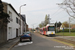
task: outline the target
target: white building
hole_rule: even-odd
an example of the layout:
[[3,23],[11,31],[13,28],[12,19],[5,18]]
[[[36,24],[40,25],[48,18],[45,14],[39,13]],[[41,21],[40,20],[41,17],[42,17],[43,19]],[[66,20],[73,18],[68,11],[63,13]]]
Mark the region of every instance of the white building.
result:
[[5,13],[9,14],[10,18],[7,19],[10,21],[7,25],[7,33],[6,37],[7,35],[7,40],[15,38],[21,35],[22,35],[23,31],[24,33],[26,28],[25,26],[26,24],[26,20],[25,15],[21,15],[17,13],[17,12],[13,7],[11,4],[3,2],[4,10]]
[[60,30],[63,30],[64,27],[61,25],[60,28]]
[[8,18],[10,22],[7,24],[7,40],[12,39],[17,37],[21,34],[20,31],[20,27],[21,21],[19,21],[23,19],[20,19],[19,15],[13,7],[12,5],[4,2],[3,1],[4,5],[3,3],[4,7],[4,11],[9,14],[10,18]]

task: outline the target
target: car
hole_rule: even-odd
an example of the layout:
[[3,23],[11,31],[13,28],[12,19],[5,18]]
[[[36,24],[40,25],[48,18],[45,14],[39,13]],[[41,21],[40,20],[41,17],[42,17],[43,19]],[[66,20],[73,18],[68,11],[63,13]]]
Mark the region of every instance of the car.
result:
[[24,32],[20,37],[20,42],[25,41],[27,40],[32,41],[32,36],[31,32]]

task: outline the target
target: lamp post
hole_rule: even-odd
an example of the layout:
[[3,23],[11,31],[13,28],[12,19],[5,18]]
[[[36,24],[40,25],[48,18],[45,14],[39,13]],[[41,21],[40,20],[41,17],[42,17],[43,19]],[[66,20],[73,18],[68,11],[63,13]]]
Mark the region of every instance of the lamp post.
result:
[[21,4],[19,11],[21,15],[21,8],[22,6],[26,6],[26,4],[22,5]]
[[33,34],[34,32],[34,25],[37,23],[33,23],[35,24],[32,24],[33,28]]
[[[24,4],[20,6],[19,10],[20,22],[20,36],[21,34],[21,8],[22,6],[26,6],[26,4]],[[26,23],[25,26],[26,28]]]

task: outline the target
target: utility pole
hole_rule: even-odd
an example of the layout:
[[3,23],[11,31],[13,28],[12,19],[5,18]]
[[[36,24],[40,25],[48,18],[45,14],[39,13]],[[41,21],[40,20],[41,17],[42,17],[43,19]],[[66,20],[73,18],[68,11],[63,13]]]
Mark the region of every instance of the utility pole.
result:
[[57,20],[56,22],[56,34],[57,32]]
[[34,28],[35,22],[33,25],[32,23],[33,30],[32,30],[34,34]]
[[50,15],[48,13],[48,24],[50,24],[49,17]]
[[70,30],[70,16],[69,19],[69,33],[71,33]]
[[[70,21],[71,17],[69,17],[69,33],[71,33],[70,26]],[[75,17],[73,17],[74,18],[75,20]]]

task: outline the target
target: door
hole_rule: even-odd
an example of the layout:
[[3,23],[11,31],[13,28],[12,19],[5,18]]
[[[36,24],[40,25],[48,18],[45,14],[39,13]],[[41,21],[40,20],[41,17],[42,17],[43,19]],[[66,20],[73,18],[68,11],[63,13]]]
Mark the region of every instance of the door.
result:
[[16,29],[16,37],[18,37],[18,29]]
[[9,39],[13,38],[12,37],[12,29],[13,28],[9,27],[9,31],[8,36],[9,34]]

